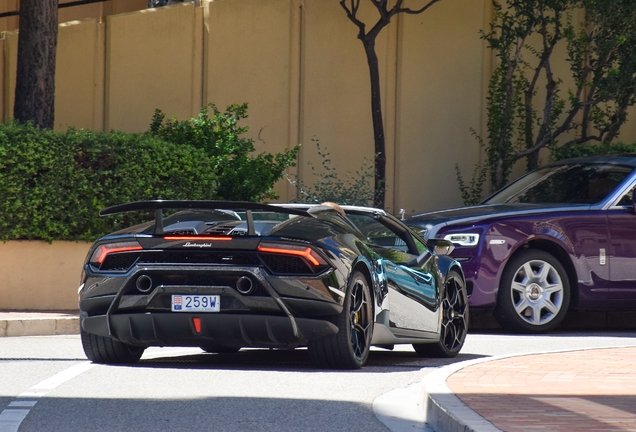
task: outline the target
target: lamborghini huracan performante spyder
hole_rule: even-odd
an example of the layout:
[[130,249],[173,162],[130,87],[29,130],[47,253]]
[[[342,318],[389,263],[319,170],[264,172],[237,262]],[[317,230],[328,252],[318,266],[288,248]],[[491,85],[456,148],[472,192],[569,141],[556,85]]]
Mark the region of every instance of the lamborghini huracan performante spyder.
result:
[[147,346],[199,347],[210,353],[236,352],[244,347],[292,349],[306,346],[313,361],[321,367],[352,369],[365,365],[372,345],[390,349],[396,344],[411,344],[420,356],[454,357],[463,346],[468,326],[468,302],[463,272],[458,262],[448,257],[453,245],[446,240],[430,239],[426,242],[397,219],[379,209],[345,206],[346,218],[331,207],[302,204],[270,205],[242,202],[198,201],[158,201],[128,203],[101,210],[101,216],[135,211],[154,212],[154,220],[104,236],[92,245],[85,261],[79,290],[82,346],[89,360],[101,363],[130,363],[138,361]]

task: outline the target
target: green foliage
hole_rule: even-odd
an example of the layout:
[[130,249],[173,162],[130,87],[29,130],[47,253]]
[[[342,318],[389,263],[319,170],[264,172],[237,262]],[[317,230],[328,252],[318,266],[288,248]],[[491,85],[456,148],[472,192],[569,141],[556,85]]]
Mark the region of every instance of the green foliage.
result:
[[[294,166],[299,147],[276,154],[263,153],[253,156],[255,150],[253,140],[241,137],[249,129],[238,125],[239,121],[247,118],[247,104],[229,106],[224,113],[220,112],[213,103],[207,107],[203,107],[198,117],[185,121],[165,120],[165,115],[159,110],[155,111],[149,133],[174,144],[192,146],[203,150],[218,161],[214,171],[218,179],[217,194],[220,199],[257,201],[278,198],[273,191],[274,183],[281,178],[288,167]],[[212,116],[208,113],[212,110]]]
[[[485,169],[493,192],[505,185],[515,163],[526,157],[529,169],[537,168],[539,161],[539,151],[544,147],[556,152],[559,147],[575,146],[594,141],[609,144],[618,134],[627,117],[627,109],[636,103],[636,2],[629,0],[494,0],[494,19],[489,32],[483,32],[482,36],[496,55],[498,63],[489,83],[487,100],[488,130],[486,138],[477,137],[487,156],[483,167],[478,166],[471,185],[466,185],[458,171],[458,179],[464,199],[474,197],[483,187],[485,180],[480,182],[480,170]],[[569,66],[574,86],[563,91],[563,77],[556,76],[554,64],[565,60]],[[581,22],[573,23],[572,16],[583,8],[586,14]],[[556,58],[559,45],[567,50],[568,58]]]
[[479,164],[476,164],[469,184],[464,179],[458,164],[456,164],[455,167],[459,189],[464,203],[466,205],[475,205],[482,201],[483,195],[483,189],[487,174],[487,170]]
[[100,218],[97,213],[102,208],[124,202],[151,199],[216,199],[216,160],[202,150],[189,146],[179,146],[147,135],[116,132],[108,134],[72,129],[63,133],[37,129],[30,124],[12,123],[0,126],[0,197],[0,239],[91,240],[122,225],[138,221],[140,216],[130,215],[115,221],[111,218]]
[[623,154],[636,154],[636,143],[627,144],[623,143],[615,143],[611,144],[601,143],[602,144],[590,145],[579,145],[575,146],[561,147],[552,152],[551,157],[552,161],[560,160],[570,158],[590,156],[614,155]]
[[311,172],[315,182],[310,186],[297,179],[287,179],[296,186],[297,190],[296,202],[315,203],[320,203],[329,201],[341,204],[368,206],[372,204],[376,195],[373,187],[375,175],[373,161],[365,160],[362,166],[354,173],[346,172],[342,178],[331,164],[330,154],[326,148],[322,149],[317,139],[312,139],[317,148],[317,152],[321,159],[321,169],[317,170],[312,163],[307,164],[311,167]]
[[246,118],[247,105],[231,106],[222,114],[212,104],[213,117],[209,117],[207,107],[203,108],[198,118],[182,122],[175,120],[164,121],[164,115],[159,111],[155,112],[149,133],[131,134],[119,132],[101,133],[72,129],[63,133],[37,129],[30,124],[0,125],[0,197],[0,240],[24,239],[59,240],[91,240],[115,229],[139,222],[148,216],[133,213],[104,218],[98,216],[99,209],[121,203],[151,199],[215,200],[257,200],[276,197],[272,190],[274,183],[282,177],[285,169],[293,166],[299,147],[281,153],[252,155],[254,148],[253,141],[239,136],[248,130],[237,125],[239,120]]

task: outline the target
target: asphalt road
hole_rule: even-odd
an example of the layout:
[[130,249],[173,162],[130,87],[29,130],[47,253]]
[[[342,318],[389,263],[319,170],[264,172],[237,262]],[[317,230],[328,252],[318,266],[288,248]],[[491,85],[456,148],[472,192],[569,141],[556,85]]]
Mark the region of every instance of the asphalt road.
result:
[[398,411],[412,403],[416,413],[416,392],[404,389],[415,389],[426,375],[442,365],[487,356],[581,348],[636,345],[636,332],[566,332],[540,336],[514,336],[492,333],[470,334],[462,353],[455,359],[421,359],[407,345],[392,351],[377,350],[372,352],[368,366],[359,371],[333,371],[314,368],[305,351],[244,350],[236,354],[206,354],[197,349],[154,348],[148,350],[137,366],[114,366],[94,365],[85,359],[78,336],[0,337],[0,432],[21,431],[207,431],[291,430],[298,431],[387,431],[387,427],[375,414],[381,412],[381,419],[395,429],[395,423],[385,419],[409,415]]

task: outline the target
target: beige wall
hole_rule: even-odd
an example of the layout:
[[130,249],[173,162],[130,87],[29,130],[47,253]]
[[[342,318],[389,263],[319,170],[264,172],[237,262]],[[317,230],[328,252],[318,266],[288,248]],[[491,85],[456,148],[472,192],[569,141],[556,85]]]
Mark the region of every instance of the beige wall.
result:
[[[206,60],[204,74],[204,101],[215,103],[221,111],[231,104],[249,103],[247,124],[250,128],[257,151],[279,152],[300,142],[298,129],[299,115],[299,78],[300,1],[242,0],[228,0],[211,2],[205,13],[204,46]],[[287,184],[281,183],[276,190],[279,195],[286,196]]]
[[5,122],[9,120],[13,117],[13,110],[15,86],[16,82],[17,60],[17,48],[18,36],[17,31],[3,33],[4,41],[4,54],[3,77],[2,81],[4,89],[3,90],[3,119]]
[[107,17],[106,46],[105,105],[105,130],[113,129],[131,132],[147,131],[156,108],[162,109],[169,118],[176,117],[181,119],[190,118],[193,114],[193,80],[200,81],[200,71],[195,76],[194,65],[201,53],[196,51],[194,41],[201,38],[200,34],[195,35],[195,22],[196,16],[192,3],[125,14],[115,15]]
[[50,244],[44,242],[28,241],[12,241],[0,244],[0,274],[2,278],[0,285],[0,310],[76,310],[78,306],[78,291],[81,268],[90,245],[82,242],[54,242]]
[[[347,18],[336,0],[218,0],[196,8],[192,3],[134,12],[144,8],[146,0],[116,0],[60,11],[60,20],[76,20],[61,25],[59,32],[56,83],[56,129],[63,130],[69,126],[107,131],[113,129],[131,132],[146,131],[156,107],[171,117],[186,119],[196,115],[202,105],[213,101],[221,110],[230,104],[250,103],[248,125],[258,151],[276,152],[303,143],[299,166],[293,170],[305,182],[313,181],[309,164],[320,165],[312,137],[330,152],[333,166],[341,172],[354,171],[373,156],[373,135],[370,112],[370,91],[366,59],[354,25]],[[486,28],[492,15],[490,0],[444,0],[419,16],[399,15],[380,35],[376,43],[381,67],[383,111],[387,146],[387,208],[395,213],[404,208],[407,214],[461,205],[454,168],[457,163],[467,177],[482,156],[470,128],[485,136],[486,90],[494,58],[479,37],[479,29]],[[88,244],[65,242],[11,242],[0,245],[0,309],[77,309],[77,282]],[[17,56],[17,30],[0,36],[0,118],[7,122],[12,116]],[[631,119],[624,128],[620,138],[627,142],[636,142],[636,120]],[[283,201],[291,198],[295,190],[283,180],[276,188]],[[16,29],[17,19],[0,19],[0,31]],[[17,7],[17,0],[0,1],[0,12]],[[376,19],[374,9],[363,9],[360,14],[369,23]],[[520,165],[513,176],[524,171]]]
[[[298,168],[289,171],[308,183],[313,181],[309,164],[321,164],[311,138],[316,138],[331,155],[332,164],[339,172],[354,171],[374,156],[368,69],[356,28],[346,17],[337,0],[218,0],[196,8],[193,3],[112,15],[108,14],[144,8],[145,0],[103,2],[102,9],[83,12],[98,17],[62,24],[59,35],[56,105],[56,128],[62,130],[69,126],[106,130],[116,129],[131,132],[146,131],[156,108],[162,109],[168,117],[186,119],[196,115],[202,105],[213,101],[221,110],[230,104],[250,103],[248,125],[258,151],[276,152],[303,143]],[[387,148],[387,209],[397,213],[403,207],[408,214],[458,205],[462,205],[456,182],[455,163],[467,177],[482,155],[469,129],[485,135],[485,94],[494,58],[479,37],[479,30],[487,26],[493,13],[489,0],[444,0],[419,16],[400,14],[380,35],[376,44],[381,66],[383,110]],[[5,32],[0,44],[3,53],[0,68],[2,86],[0,114],[5,121],[11,117],[15,79],[17,32]],[[636,123],[629,121],[620,138],[626,141],[636,141]],[[283,180],[276,188],[283,201],[292,198],[294,189]],[[370,26],[378,17],[366,1],[360,14]],[[521,164],[514,175],[524,172]]]
[[455,163],[459,164],[463,172],[472,171],[474,165],[479,159],[479,145],[470,134],[470,127],[481,133],[484,63],[489,57],[478,34],[479,29],[483,27],[485,19],[484,2],[449,0],[440,3],[421,16],[404,18],[400,41],[400,79],[398,89],[398,117],[397,132],[399,136],[396,161],[397,189],[395,207],[405,208],[408,214],[425,210],[441,208],[462,203],[456,184]]
[[[9,30],[13,30],[17,28],[18,24],[18,16],[12,16],[10,17],[0,18],[0,32]],[[11,12],[18,10],[19,6],[19,0],[2,0],[0,3],[0,13],[4,13]]]
[[[311,161],[316,166],[321,165],[316,148],[310,140],[315,137],[329,151],[332,165],[340,171],[354,171],[363,164],[365,158],[372,161],[374,153],[373,132],[371,118],[371,97],[367,63],[362,44],[357,38],[357,27],[349,21],[338,2],[306,1],[302,25],[303,38],[300,110],[302,114],[300,141],[303,145],[300,173],[305,182],[312,182],[311,171],[306,164]],[[387,44],[389,32],[384,33],[378,38],[376,50],[380,58],[381,76],[388,80],[395,73],[394,69],[388,71],[386,66]],[[374,17],[370,10],[363,10],[361,16],[370,21]],[[382,97],[386,108],[387,86],[383,87]],[[385,119],[393,117],[386,109],[383,114]],[[392,183],[390,177],[387,182]]]
[[57,66],[56,74],[55,127],[59,130],[64,130],[71,126],[77,128],[96,129],[100,131],[103,127],[103,123],[100,119],[103,108],[103,44],[98,43],[103,41],[103,26],[95,19],[88,19],[80,21],[73,21],[60,25],[58,36],[58,45],[56,62]]
[[[147,5],[147,0],[110,0],[69,7],[60,7],[58,10],[58,21],[61,23],[89,18],[101,19],[103,17],[113,14],[117,14],[145,9]],[[19,20],[18,16],[11,16],[9,17],[0,18],[0,32],[15,30],[19,27]],[[19,11],[20,0],[0,0],[0,13]],[[77,0],[59,0],[59,5],[63,5]]]

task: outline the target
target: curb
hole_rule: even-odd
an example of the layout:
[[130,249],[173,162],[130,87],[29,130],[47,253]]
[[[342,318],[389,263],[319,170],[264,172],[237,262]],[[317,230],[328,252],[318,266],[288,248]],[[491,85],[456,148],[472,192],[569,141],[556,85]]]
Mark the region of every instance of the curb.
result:
[[62,335],[72,335],[79,334],[79,317],[77,316],[60,314],[60,316],[46,317],[39,316],[29,317],[27,312],[14,317],[8,317],[0,316],[0,337],[31,336]]
[[620,346],[609,345],[586,348],[569,349],[540,352],[530,352],[489,357],[465,361],[445,366],[426,376],[421,382],[422,390],[422,398],[421,405],[423,410],[422,414],[428,426],[435,431],[442,432],[503,432],[475,411],[470,408],[457,396],[451,391],[446,382],[449,377],[460,370],[475,364],[516,357],[535,355],[552,354],[568,352],[578,352],[599,349],[624,348],[631,345]]
[[428,426],[436,431],[451,432],[503,432],[490,422],[466,405],[451,390],[445,382],[451,375],[466,367],[476,364],[511,356],[496,357],[464,361],[443,367],[426,376],[422,381],[422,389],[423,399],[422,403],[423,415]]

